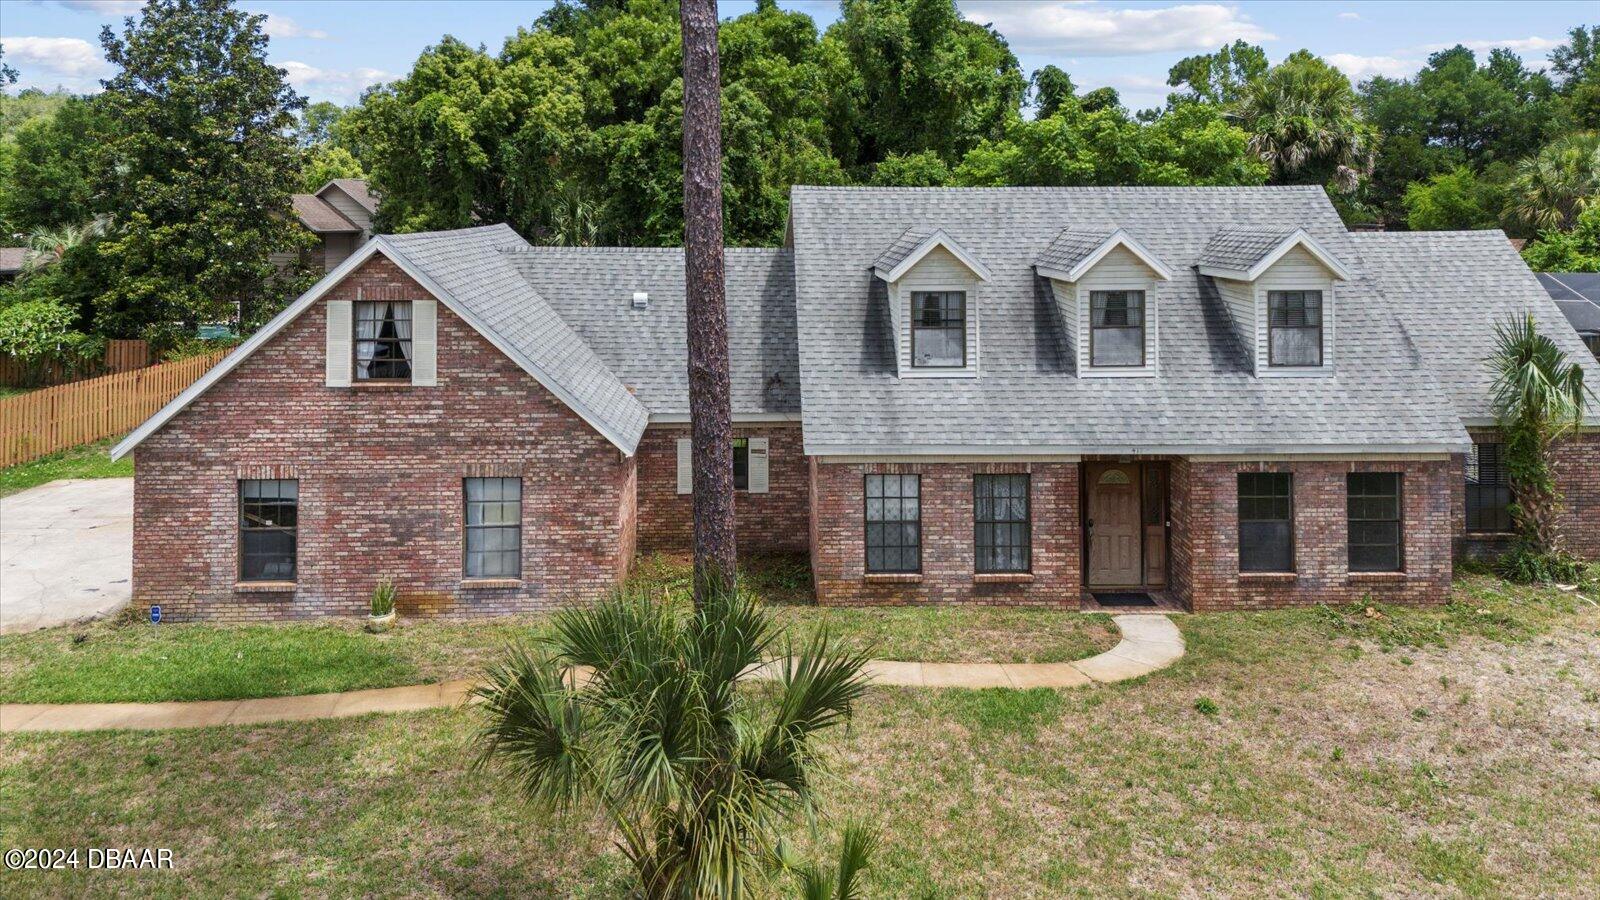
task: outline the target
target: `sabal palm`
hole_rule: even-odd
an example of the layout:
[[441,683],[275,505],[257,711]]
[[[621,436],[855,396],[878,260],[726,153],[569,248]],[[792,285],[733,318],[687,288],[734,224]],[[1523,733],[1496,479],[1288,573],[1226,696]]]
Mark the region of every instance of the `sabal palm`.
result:
[[1250,135],[1249,149],[1270,166],[1272,182],[1283,184],[1330,177],[1342,191],[1353,191],[1372,165],[1371,137],[1355,111],[1355,96],[1346,77],[1316,58],[1295,54],[1263,76],[1245,83],[1233,116]]
[[1570,229],[1578,217],[1589,205],[1600,201],[1600,132],[1590,131],[1567,135],[1553,142],[1538,153],[1519,162],[1510,187],[1508,206],[1511,214],[1535,229]]
[[780,633],[764,608],[748,597],[727,593],[713,596],[693,612],[641,595],[619,595],[592,608],[560,613],[549,646],[511,650],[478,691],[487,718],[479,734],[484,762],[497,762],[532,800],[553,811],[582,806],[600,811],[621,835],[620,847],[635,868],[642,893],[650,897],[742,897],[769,867],[776,851],[778,827],[811,804],[817,734],[845,723],[865,684],[861,655],[834,652],[824,632],[777,664],[776,696],[753,697],[739,687],[777,644]]
[[1549,469],[1549,449],[1556,441],[1582,426],[1589,394],[1581,366],[1571,361],[1555,342],[1538,331],[1531,313],[1519,318],[1514,317],[1496,327],[1496,350],[1488,362],[1494,372],[1493,405],[1500,431],[1507,446],[1507,473],[1514,500],[1513,513],[1521,536],[1542,554],[1559,550],[1558,515],[1561,501]]
[[24,262],[25,271],[31,272],[58,261],[71,249],[104,235],[108,227],[104,219],[98,218],[84,225],[67,225],[52,229],[37,229],[28,236],[29,251]]

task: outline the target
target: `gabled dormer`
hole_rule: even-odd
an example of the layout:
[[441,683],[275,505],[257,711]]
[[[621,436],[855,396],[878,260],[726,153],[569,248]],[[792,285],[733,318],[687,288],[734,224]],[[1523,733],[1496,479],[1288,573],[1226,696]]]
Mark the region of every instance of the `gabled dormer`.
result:
[[1085,377],[1153,376],[1158,370],[1159,317],[1161,285],[1171,280],[1171,272],[1158,258],[1122,229],[1105,232],[1066,229],[1034,262],[1035,273],[1049,281],[1063,320],[1078,374]]
[[990,279],[989,269],[943,230],[912,227],[873,263],[873,274],[885,282],[895,340],[896,372],[901,377],[975,377],[979,370],[979,285]]
[[1321,375],[1334,371],[1335,352],[1336,283],[1352,277],[1344,265],[1302,229],[1283,231],[1226,229],[1215,234],[1200,258],[1198,273],[1212,278],[1229,311],[1254,373],[1261,377]]

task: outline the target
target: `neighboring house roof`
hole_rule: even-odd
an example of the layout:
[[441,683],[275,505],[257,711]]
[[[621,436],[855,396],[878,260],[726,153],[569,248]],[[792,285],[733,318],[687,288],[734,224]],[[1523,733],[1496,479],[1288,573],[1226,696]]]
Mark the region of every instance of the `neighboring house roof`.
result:
[[114,448],[113,459],[126,454],[288,325],[377,251],[384,253],[439,300],[480,333],[622,451],[632,455],[649,419],[645,408],[537,292],[508,263],[501,249],[526,249],[528,245],[506,225],[443,232],[377,236],[361,248]]
[[0,247],[0,274],[14,274],[19,273],[24,269],[29,249],[24,247]]
[[295,213],[306,228],[317,233],[360,233],[361,227],[352,222],[326,201],[316,194],[293,194],[292,201]]
[[[1300,227],[1325,251],[1356,265],[1355,244],[1320,187],[1218,188],[1034,188],[950,189],[796,187],[791,205],[805,443],[808,453],[1196,453],[1461,451],[1469,440],[1439,383],[1422,363],[1370,279],[1361,273],[1338,286],[1334,306],[1339,347],[1332,374],[1298,378],[1255,378],[1215,284],[1194,270],[1222,223],[1279,237],[1273,248]],[[1160,288],[1158,370],[1152,378],[1079,379],[1047,281],[1034,277],[1033,262],[1067,229],[1104,234],[1125,228],[1176,274]],[[992,274],[975,301],[981,337],[979,378],[897,379],[885,291],[865,270],[915,221],[932,221],[984,261]]]
[[1537,277],[1547,292],[1576,330],[1583,334],[1600,334],[1600,273],[1538,273]]
[[[538,246],[505,252],[512,265],[606,363],[649,410],[653,421],[687,420],[688,394],[683,250],[675,248],[571,248]],[[728,248],[724,256],[732,401],[734,416],[797,418],[801,408],[794,312],[793,252],[779,249]],[[638,291],[648,292],[647,308],[635,309],[631,297]]]
[[1495,347],[1495,325],[1531,311],[1541,332],[1551,337],[1570,358],[1584,366],[1589,384],[1600,384],[1600,367],[1502,233],[1497,230],[1457,232],[1406,232],[1354,235],[1366,269],[1404,321],[1407,336],[1442,383],[1458,413],[1469,424],[1492,423],[1491,389],[1494,378],[1486,362]]
[[375,214],[378,208],[378,200],[370,191],[367,181],[363,179],[337,178],[330,181],[315,193],[319,196],[323,195],[330,187],[336,187],[347,194],[370,213]]

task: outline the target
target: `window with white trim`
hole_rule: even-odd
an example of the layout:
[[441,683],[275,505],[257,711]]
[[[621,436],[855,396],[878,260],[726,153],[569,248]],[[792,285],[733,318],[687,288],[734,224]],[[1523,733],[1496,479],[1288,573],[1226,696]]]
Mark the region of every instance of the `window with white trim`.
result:
[[1099,368],[1136,368],[1146,364],[1146,323],[1145,292],[1141,290],[1095,290],[1090,292],[1090,348],[1091,366]]
[[355,379],[359,381],[406,381],[411,379],[413,352],[412,306],[409,301],[361,301],[354,304]]
[[1320,290],[1274,290],[1268,292],[1268,349],[1270,366],[1284,368],[1320,367],[1323,363],[1323,296]]
[[962,368],[966,366],[966,291],[913,291],[912,297],[911,354],[913,366],[923,368]]
[[464,575],[468,578],[498,578],[513,579],[521,577],[521,479],[513,477],[464,478]]

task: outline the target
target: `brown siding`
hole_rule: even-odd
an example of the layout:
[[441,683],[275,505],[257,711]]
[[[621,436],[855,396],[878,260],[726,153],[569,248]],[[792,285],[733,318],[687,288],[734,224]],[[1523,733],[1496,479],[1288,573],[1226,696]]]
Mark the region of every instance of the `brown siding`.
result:
[[[439,309],[439,385],[431,388],[329,388],[324,386],[325,306],[317,304],[137,449],[134,527],[134,592],[137,604],[161,603],[172,619],[274,619],[362,613],[379,576],[396,577],[402,612],[495,614],[544,608],[600,594],[626,572],[635,542],[634,463],[450,312]],[[300,480],[299,578],[292,594],[237,590],[237,480],[242,477],[295,477]],[[462,584],[462,478],[469,475],[520,475],[523,479],[523,584],[511,587],[471,587]],[[352,299],[358,286],[368,299],[407,299],[426,295],[383,256],[376,256],[329,294],[329,299]]]
[[[1172,464],[1172,589],[1177,599],[1195,611],[1254,609],[1357,601],[1368,597],[1398,603],[1440,603],[1446,599],[1452,576],[1451,541],[1460,468],[1452,461],[1224,463],[1181,458]],[[1285,471],[1293,474],[1294,524],[1296,574],[1291,577],[1240,574],[1238,560],[1237,473],[1249,471]],[[1403,473],[1404,575],[1352,573],[1348,572],[1346,478],[1347,473],[1387,471]]]
[[[818,602],[825,605],[891,605],[957,603],[1078,609],[1080,605],[1081,531],[1079,525],[1079,466],[1075,463],[905,463],[842,464],[819,463],[812,465],[811,537],[813,574]],[[1031,473],[1032,571],[1029,580],[1009,583],[986,582],[974,573],[973,476],[979,473],[1022,473]],[[922,572],[915,581],[866,576],[864,537],[864,474],[876,472],[904,472],[921,474]]]
[[[738,491],[735,498],[736,534],[740,551],[751,553],[782,553],[803,552],[808,548],[809,474],[799,424],[767,424],[735,427],[734,437],[766,437],[769,442],[769,491],[761,495]],[[677,493],[677,439],[688,437],[687,425],[653,425],[648,428],[638,450],[639,480],[640,549],[646,552],[686,552],[692,550],[692,496]]]

